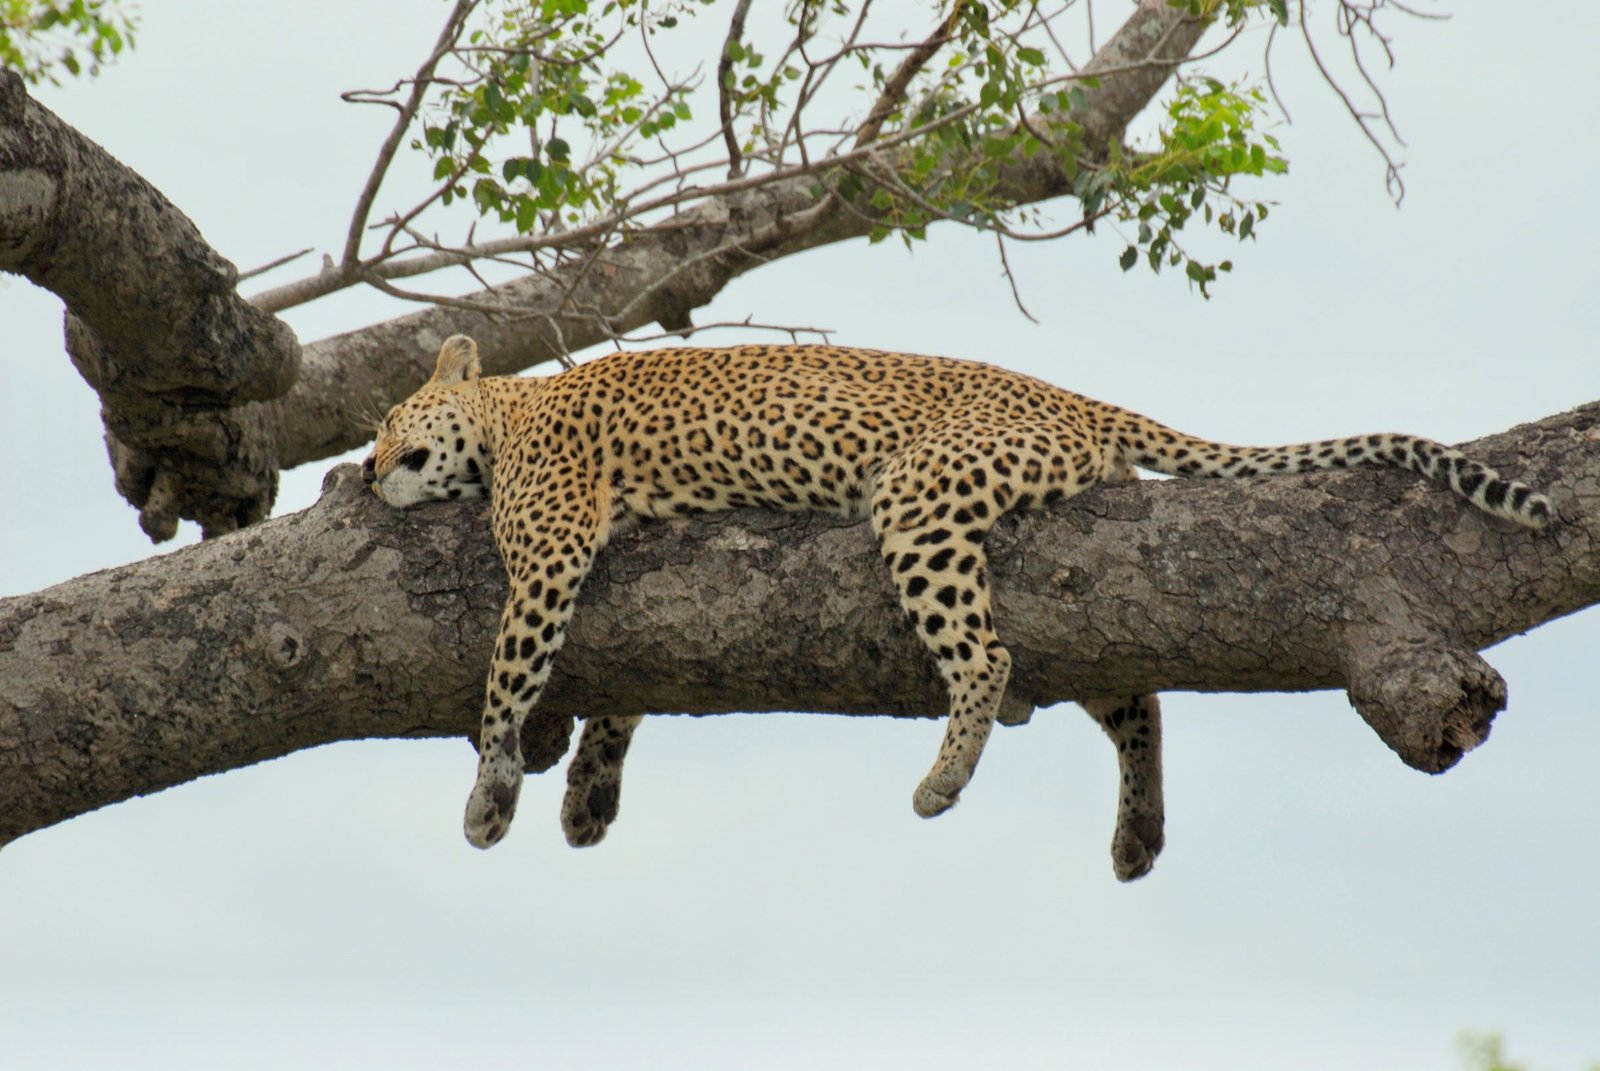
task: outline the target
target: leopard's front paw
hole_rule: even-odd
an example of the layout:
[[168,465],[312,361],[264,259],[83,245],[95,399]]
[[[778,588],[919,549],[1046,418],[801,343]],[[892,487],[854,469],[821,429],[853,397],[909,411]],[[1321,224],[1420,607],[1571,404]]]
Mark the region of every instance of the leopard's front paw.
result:
[[959,800],[961,786],[950,784],[951,779],[934,773],[925,778],[914,792],[913,799],[914,810],[920,817],[927,818],[938,816],[953,807]]
[[522,779],[521,771],[513,767],[508,771],[487,766],[480,768],[479,776],[467,803],[464,824],[465,838],[476,847],[487,850],[505,836],[514,815]]
[[1129,882],[1145,876],[1151,869],[1164,844],[1163,822],[1160,815],[1139,815],[1119,822],[1112,844],[1113,871],[1119,881]]

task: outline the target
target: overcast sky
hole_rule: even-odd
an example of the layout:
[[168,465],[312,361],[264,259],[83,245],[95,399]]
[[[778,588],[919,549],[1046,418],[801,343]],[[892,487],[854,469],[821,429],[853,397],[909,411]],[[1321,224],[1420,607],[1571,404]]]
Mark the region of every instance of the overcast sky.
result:
[[[938,723],[794,716],[649,719],[633,748],[620,822],[599,849],[570,851],[558,831],[559,774],[528,784],[512,836],[488,854],[463,842],[459,817],[475,764],[465,740],[328,747],[118,805],[25,838],[0,852],[0,1063],[9,1068],[547,1067],[1276,1069],[1457,1068],[1460,1030],[1504,1030],[1511,1054],[1542,1071],[1573,1071],[1600,1059],[1600,782],[1592,678],[1600,618],[1591,610],[1490,651],[1511,692],[1489,744],[1439,779],[1406,769],[1339,695],[1167,696],[1168,847],[1148,879],[1120,886],[1108,865],[1117,769],[1110,748],[1076,707],[1042,710],[1027,728],[998,731],[960,808],[930,823],[913,816],[909,796],[938,747]],[[1384,81],[1408,146],[1404,208],[1388,203],[1379,162],[1290,41],[1273,61],[1295,123],[1278,130],[1293,170],[1265,191],[1281,204],[1206,303],[1178,279],[1116,269],[1117,234],[1011,249],[1021,293],[1040,325],[1017,314],[989,241],[945,230],[911,256],[892,243],[825,250],[754,272],[697,317],[826,325],[836,341],[991,360],[1148,413],[1191,432],[1237,442],[1274,442],[1388,429],[1463,441],[1600,397],[1600,303],[1593,297],[1595,122],[1588,86],[1600,6],[1559,0],[1527,10],[1463,1],[1449,23],[1395,22],[1398,67]],[[222,253],[247,268],[304,245],[335,251],[387,115],[338,102],[339,90],[391,84],[432,44],[444,6],[431,0],[202,5],[146,0],[138,49],[102,77],[38,96],[165,192]],[[62,353],[58,298],[0,276],[4,523],[0,594],[24,592],[151,553],[106,466],[95,399]],[[405,310],[360,294],[287,314],[304,342]],[[288,474],[279,515],[311,502],[326,464]]]

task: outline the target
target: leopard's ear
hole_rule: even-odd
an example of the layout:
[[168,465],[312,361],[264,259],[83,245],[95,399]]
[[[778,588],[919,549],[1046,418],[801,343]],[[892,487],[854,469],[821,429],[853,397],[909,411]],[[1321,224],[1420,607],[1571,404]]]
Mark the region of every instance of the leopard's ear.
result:
[[481,374],[481,366],[475,341],[466,335],[453,335],[442,344],[435,371],[429,383],[447,386],[477,379]]

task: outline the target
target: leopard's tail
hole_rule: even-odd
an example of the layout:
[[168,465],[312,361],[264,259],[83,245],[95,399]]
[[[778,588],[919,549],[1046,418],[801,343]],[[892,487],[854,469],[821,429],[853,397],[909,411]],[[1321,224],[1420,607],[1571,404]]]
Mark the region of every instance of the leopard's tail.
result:
[[1191,437],[1134,414],[1120,414],[1110,421],[1108,446],[1123,460],[1138,467],[1174,476],[1194,478],[1234,478],[1369,466],[1405,468],[1445,484],[1481,511],[1532,528],[1544,527],[1552,516],[1549,499],[1521,482],[1504,478],[1494,470],[1452,448],[1424,438],[1403,434],[1376,434],[1272,447],[1234,446]]

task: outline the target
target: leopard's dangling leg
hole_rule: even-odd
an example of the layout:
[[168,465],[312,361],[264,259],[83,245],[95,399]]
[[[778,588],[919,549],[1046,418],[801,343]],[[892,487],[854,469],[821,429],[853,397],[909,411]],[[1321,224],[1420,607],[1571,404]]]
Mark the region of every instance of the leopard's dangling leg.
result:
[[526,474],[513,470],[505,473],[522,492],[515,496],[495,491],[495,527],[511,586],[488,675],[479,746],[478,774],[466,807],[464,830],[468,841],[480,848],[488,848],[505,836],[514,815],[525,767],[520,748],[522,725],[535,706],[548,679],[553,658],[563,644],[577,594],[609,532],[606,511],[585,495],[572,493],[577,471],[547,456],[538,471]]
[[567,842],[574,847],[587,847],[599,843],[618,816],[623,765],[634,732],[643,719],[642,715],[595,716],[587,720],[576,753],[568,766],[568,786],[562,806],[561,821]]
[[1128,882],[1148,874],[1164,844],[1163,775],[1161,753],[1161,715],[1158,695],[1150,695],[1084,701],[1081,705],[1100,726],[1117,749],[1119,772],[1118,808],[1111,850],[1114,872],[1119,881]]
[[[1161,713],[1158,695],[1147,695],[1086,701],[1082,705],[1116,747],[1119,767],[1118,809],[1111,847],[1114,875],[1122,882],[1134,881],[1149,872],[1164,844],[1164,816]],[[1136,482],[1139,474],[1124,458],[1115,458],[1104,483]]]
[[912,796],[915,812],[932,818],[953,806],[972,777],[998,713],[1010,673],[1012,659],[993,630],[983,539],[998,512],[991,497],[961,474],[966,461],[958,458],[945,472],[929,475],[924,452],[903,454],[883,470],[873,497],[872,518],[883,556],[915,633],[934,655],[950,696],[949,716],[938,759]]

